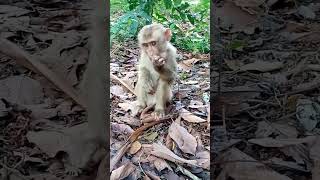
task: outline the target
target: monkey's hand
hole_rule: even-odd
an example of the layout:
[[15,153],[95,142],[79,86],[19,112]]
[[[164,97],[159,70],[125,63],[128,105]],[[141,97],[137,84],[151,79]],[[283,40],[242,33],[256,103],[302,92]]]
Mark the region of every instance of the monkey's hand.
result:
[[154,56],[153,56],[152,60],[153,64],[156,69],[159,68],[163,67],[166,62],[166,59],[162,57],[156,55]]

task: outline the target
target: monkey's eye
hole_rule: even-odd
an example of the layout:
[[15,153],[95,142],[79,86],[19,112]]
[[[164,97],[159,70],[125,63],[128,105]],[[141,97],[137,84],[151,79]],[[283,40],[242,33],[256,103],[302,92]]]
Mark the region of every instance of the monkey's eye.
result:
[[156,44],[156,41],[152,41],[151,44],[153,46],[157,45]]
[[148,44],[146,43],[141,44],[145,47],[148,47]]

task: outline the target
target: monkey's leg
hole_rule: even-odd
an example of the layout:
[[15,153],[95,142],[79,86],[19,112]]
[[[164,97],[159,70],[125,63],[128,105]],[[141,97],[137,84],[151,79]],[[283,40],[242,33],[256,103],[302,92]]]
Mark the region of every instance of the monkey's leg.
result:
[[147,97],[147,93],[139,80],[138,81],[138,82],[136,86],[135,90],[137,97],[137,101],[134,103],[136,103],[132,111],[132,116],[136,116],[140,113],[141,113],[144,108],[145,108],[147,104],[146,103]]
[[155,101],[156,99],[155,110],[155,119],[157,119],[157,120],[164,117],[165,115],[165,106],[167,101],[169,101],[170,95],[170,86],[168,82],[161,79],[159,79],[159,82],[158,87],[156,92]]
[[132,115],[135,116],[140,113],[142,112],[142,111],[148,104],[150,94],[154,93],[154,83],[152,79],[151,75],[149,71],[143,68],[141,69],[140,70],[140,75],[139,73],[138,81],[136,85],[135,90],[137,97],[136,105],[135,106],[132,111]]

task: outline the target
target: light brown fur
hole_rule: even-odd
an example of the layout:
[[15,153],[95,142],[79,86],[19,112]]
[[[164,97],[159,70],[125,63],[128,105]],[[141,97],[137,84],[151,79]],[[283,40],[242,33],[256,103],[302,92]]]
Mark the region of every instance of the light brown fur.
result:
[[172,87],[176,74],[177,63],[176,62],[176,48],[169,42],[171,38],[171,33],[170,29],[165,28],[160,24],[152,24],[143,27],[140,31],[138,35],[138,40],[140,48],[140,56],[138,70],[138,81],[136,85],[135,89],[137,96],[137,105],[133,111],[133,115],[136,115],[143,110],[146,106],[155,105],[155,114],[156,118],[160,118],[164,116],[165,107],[166,103],[172,99]]

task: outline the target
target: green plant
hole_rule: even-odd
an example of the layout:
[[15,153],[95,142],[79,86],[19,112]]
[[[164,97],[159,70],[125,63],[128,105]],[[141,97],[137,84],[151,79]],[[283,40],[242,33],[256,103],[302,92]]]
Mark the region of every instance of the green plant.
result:
[[141,27],[154,21],[161,23],[170,28],[173,32],[172,42],[179,48],[195,52],[209,52],[209,0],[202,0],[196,5],[190,5],[190,2],[179,0],[126,0],[127,6],[129,11],[125,13],[115,22],[111,24],[111,40],[121,40],[135,38],[138,32]]

